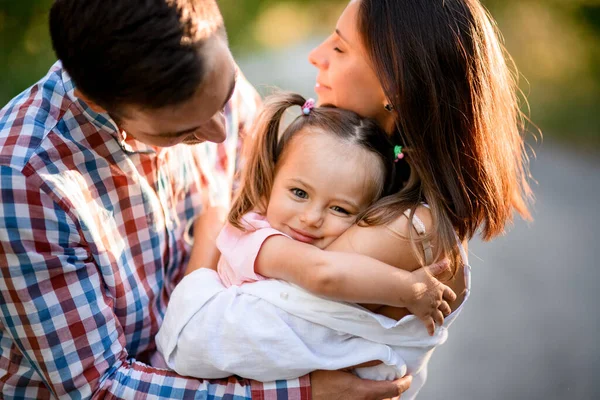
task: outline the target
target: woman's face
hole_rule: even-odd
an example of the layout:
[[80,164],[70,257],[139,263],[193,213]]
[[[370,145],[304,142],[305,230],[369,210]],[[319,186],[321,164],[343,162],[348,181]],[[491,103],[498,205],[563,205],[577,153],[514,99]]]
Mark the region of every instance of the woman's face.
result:
[[381,126],[390,132],[393,125],[393,114],[384,108],[387,102],[384,92],[372,66],[361,39],[358,29],[358,18],[359,0],[352,0],[339,18],[335,31],[320,45],[309,54],[309,61],[319,69],[315,90],[318,96],[319,104],[330,104],[357,112],[360,116],[375,118]]

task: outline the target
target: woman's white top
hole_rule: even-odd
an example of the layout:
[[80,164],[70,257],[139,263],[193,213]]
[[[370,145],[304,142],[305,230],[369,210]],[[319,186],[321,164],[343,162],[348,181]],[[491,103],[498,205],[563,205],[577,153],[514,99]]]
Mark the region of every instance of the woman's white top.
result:
[[324,299],[286,282],[272,279],[225,288],[214,270],[199,269],[184,278],[173,292],[165,318],[156,338],[157,347],[164,357],[167,366],[182,375],[208,379],[226,377],[234,375],[265,382],[299,377],[318,369],[335,370],[374,360],[382,360],[381,365],[354,370],[361,378],[390,381],[410,373],[414,377],[410,389],[402,395],[402,400],[413,399],[425,382],[428,360],[435,348],[446,341],[448,328],[460,313],[470,294],[470,270],[464,250],[459,243],[464,265],[467,292],[463,303],[437,327],[434,336],[429,336],[423,323],[411,314],[398,321],[372,312],[358,305]]

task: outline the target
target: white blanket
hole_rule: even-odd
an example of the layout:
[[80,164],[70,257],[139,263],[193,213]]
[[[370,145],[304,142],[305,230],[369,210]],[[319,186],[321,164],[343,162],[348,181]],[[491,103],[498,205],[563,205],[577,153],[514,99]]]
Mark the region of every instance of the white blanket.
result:
[[429,336],[422,322],[410,315],[397,322],[356,305],[328,300],[313,295],[296,286],[277,280],[269,280],[225,288],[214,271],[201,268],[183,279],[173,293],[161,328],[156,338],[158,348],[170,368],[183,375],[209,379],[236,375],[264,382],[283,379],[293,379],[318,369],[335,370],[374,360],[380,360],[384,363],[375,367],[357,369],[356,373],[362,378],[384,380],[394,379],[410,373],[414,378],[409,392],[403,394],[403,400],[414,398],[425,382],[427,362],[435,347],[447,340],[447,329],[462,309],[462,305],[446,319],[443,326],[436,328],[435,336]]

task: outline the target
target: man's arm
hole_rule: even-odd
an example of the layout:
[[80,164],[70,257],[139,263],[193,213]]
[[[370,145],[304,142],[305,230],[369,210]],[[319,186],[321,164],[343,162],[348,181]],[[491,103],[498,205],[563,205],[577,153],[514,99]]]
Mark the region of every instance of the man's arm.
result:
[[[205,395],[216,399],[234,395],[241,399],[264,396],[269,388],[252,388],[250,381],[236,379],[209,381],[184,378],[168,371],[150,367],[131,358],[127,351],[127,336],[135,335],[140,340],[148,340],[144,326],[135,332],[125,332],[115,313],[114,299],[106,289],[106,283],[87,245],[80,236],[80,221],[74,218],[67,205],[59,202],[46,192],[43,183],[28,180],[20,172],[4,166],[0,166],[0,332],[0,364],[9,366],[0,383],[0,392],[8,397],[41,398],[52,396],[59,398],[101,398],[124,399],[154,397],[178,399]],[[298,394],[297,398],[309,399],[308,378],[279,383],[290,397]],[[150,307],[148,299],[139,299],[138,307]],[[123,310],[129,318],[136,318],[136,311]]]

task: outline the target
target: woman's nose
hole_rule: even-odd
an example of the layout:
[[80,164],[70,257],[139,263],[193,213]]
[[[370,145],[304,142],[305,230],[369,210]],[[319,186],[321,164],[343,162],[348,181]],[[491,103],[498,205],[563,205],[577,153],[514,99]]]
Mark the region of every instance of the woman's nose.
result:
[[319,69],[323,69],[327,67],[328,63],[324,49],[324,42],[323,42],[309,53],[308,59],[310,63]]

